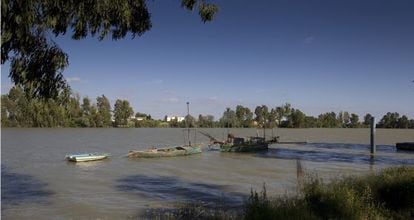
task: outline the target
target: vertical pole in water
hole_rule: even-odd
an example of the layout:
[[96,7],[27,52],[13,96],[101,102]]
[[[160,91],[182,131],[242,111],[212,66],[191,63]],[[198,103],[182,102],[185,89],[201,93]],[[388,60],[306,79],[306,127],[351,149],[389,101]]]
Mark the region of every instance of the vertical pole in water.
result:
[[371,152],[371,154],[375,154],[376,153],[375,136],[375,117],[371,117],[370,138]]
[[189,121],[190,114],[189,113],[189,102],[185,103],[187,104],[187,114],[188,112],[187,117],[187,121],[186,119],[187,123],[187,130],[188,136],[187,134],[189,146],[191,146],[190,134]]

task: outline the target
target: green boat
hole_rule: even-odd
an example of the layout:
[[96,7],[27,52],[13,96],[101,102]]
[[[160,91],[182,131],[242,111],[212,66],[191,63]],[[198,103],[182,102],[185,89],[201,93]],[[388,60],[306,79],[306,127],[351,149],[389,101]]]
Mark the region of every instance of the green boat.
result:
[[265,141],[266,140],[262,137],[249,137],[245,138],[237,137],[232,137],[234,138],[230,138],[225,142],[220,144],[220,151],[223,152],[254,152],[259,151],[268,150],[268,147],[269,143]]
[[178,146],[174,147],[156,148],[139,151],[131,151],[128,153],[128,157],[133,158],[147,158],[166,157],[185,156],[195,154],[202,153],[201,147],[199,146]]
[[200,133],[209,138],[210,140],[210,145],[219,145],[220,147],[220,151],[223,152],[254,152],[259,151],[268,150],[269,143],[270,144],[274,142],[272,141],[266,141],[264,137],[260,137],[258,136],[242,138],[243,137],[235,137],[233,134],[229,133],[227,137],[227,140],[223,141],[218,140],[212,136],[206,133],[200,131],[199,133]]

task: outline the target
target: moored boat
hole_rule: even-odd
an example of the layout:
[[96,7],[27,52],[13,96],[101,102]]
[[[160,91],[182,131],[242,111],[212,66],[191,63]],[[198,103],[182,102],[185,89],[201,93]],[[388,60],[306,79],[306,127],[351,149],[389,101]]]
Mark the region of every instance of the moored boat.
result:
[[189,102],[187,102],[187,136],[188,143],[186,145],[180,146],[165,147],[161,148],[152,147],[148,149],[144,150],[135,150],[129,151],[128,155],[127,156],[131,158],[148,158],[165,157],[186,156],[194,154],[202,153],[201,146],[199,145],[193,145],[190,140],[190,130],[188,120],[189,116],[190,118],[189,109]]
[[240,137],[235,137],[233,134],[229,133],[227,137],[227,140],[223,141],[218,140],[212,136],[206,133],[200,131],[200,133],[204,135],[209,138],[210,138],[211,145],[219,145],[220,147],[220,151],[223,152],[254,152],[258,151],[269,150],[268,149],[269,144],[274,143],[270,141],[266,141],[264,137],[255,136],[253,137],[245,137],[247,138]]
[[396,143],[396,148],[399,150],[405,150],[414,151],[414,142],[402,142],[400,143]]
[[268,147],[269,143],[265,141],[265,138],[261,137],[248,137],[244,138],[240,137],[233,137],[230,133],[227,142],[220,143],[220,151],[223,152],[254,152],[259,151],[268,150]]
[[156,148],[139,151],[131,151],[128,153],[128,157],[135,158],[147,158],[164,157],[185,156],[195,154],[202,153],[201,147],[199,146],[178,146],[174,147]]
[[102,160],[107,158],[110,157],[110,154],[106,154],[90,153],[86,153],[84,154],[76,154],[66,155],[66,157],[65,157],[68,161],[77,162],[86,162],[91,161]]

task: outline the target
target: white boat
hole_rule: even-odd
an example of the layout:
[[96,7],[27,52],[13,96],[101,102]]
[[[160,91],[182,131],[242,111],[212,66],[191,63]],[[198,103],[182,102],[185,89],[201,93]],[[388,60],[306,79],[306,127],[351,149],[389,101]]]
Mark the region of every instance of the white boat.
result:
[[84,154],[76,154],[66,155],[66,157],[65,157],[68,161],[77,162],[84,162],[100,160],[108,158],[111,155],[109,154],[105,154],[91,153],[88,153]]

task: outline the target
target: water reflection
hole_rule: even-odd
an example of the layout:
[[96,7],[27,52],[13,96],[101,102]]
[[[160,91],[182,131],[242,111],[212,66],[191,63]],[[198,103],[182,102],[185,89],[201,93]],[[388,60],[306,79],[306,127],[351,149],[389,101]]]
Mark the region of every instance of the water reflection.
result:
[[[357,149],[360,150],[363,145],[347,144],[309,144],[299,149],[295,148],[271,148],[267,151],[261,152],[254,154],[258,157],[268,158],[287,159],[299,159],[304,161],[323,162],[343,162],[350,163],[367,164],[371,165],[375,164],[380,165],[380,164],[389,165],[414,165],[414,159],[401,158],[389,156],[381,155],[376,155],[372,157],[369,153],[368,155],[369,150],[365,153],[340,152],[326,151],[322,150],[322,151],[315,150],[315,148],[327,148],[339,150]],[[385,151],[390,151],[389,147],[384,146],[380,146],[376,148],[378,152]]]
[[38,180],[32,176],[20,174],[12,172],[7,168],[3,164],[1,167],[1,195],[2,209],[9,205],[13,205],[21,203],[30,202],[45,202],[48,196],[54,194],[50,191],[45,189],[47,186],[47,184]]
[[[359,144],[341,143],[309,143],[305,146],[311,147],[325,149],[332,149],[351,150],[357,150],[369,152],[370,150],[370,145],[366,144]],[[386,152],[393,153],[397,152],[396,147],[391,145],[376,145],[376,150],[379,152]]]
[[102,167],[110,162],[109,158],[104,160],[91,161],[85,162],[78,162],[66,161],[67,165],[70,166],[74,166],[79,168],[82,170],[90,171],[95,170],[102,168]]
[[133,176],[129,176],[119,179],[116,188],[121,191],[135,193],[141,196],[160,199],[167,202],[180,201],[186,201],[203,202],[206,206],[213,205],[218,203],[225,204],[228,208],[232,208],[241,206],[244,200],[244,195],[237,193],[225,191],[227,186],[200,183],[188,182],[183,181],[176,177],[158,176],[134,175]]

